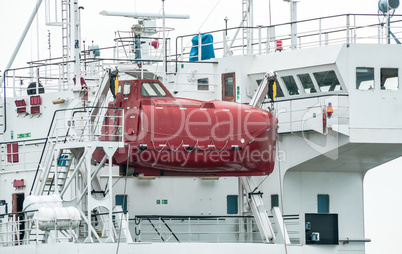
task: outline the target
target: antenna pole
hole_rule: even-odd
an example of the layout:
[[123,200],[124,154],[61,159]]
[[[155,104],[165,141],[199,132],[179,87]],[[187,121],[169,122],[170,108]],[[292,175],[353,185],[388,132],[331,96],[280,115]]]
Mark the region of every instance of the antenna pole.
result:
[[165,8],[164,6],[165,0],[162,0],[162,4],[163,20],[163,45],[162,50],[164,51],[162,52],[163,58],[163,70],[164,74],[163,77],[163,81],[165,81],[166,77],[167,70],[166,61],[166,56],[165,52],[166,47],[165,30]]
[[74,56],[74,74],[76,82],[75,85],[80,85],[81,80],[80,63],[81,44],[80,41],[80,9],[79,9],[77,1],[71,2],[72,6],[73,4],[73,16],[72,14],[73,20],[72,25],[73,33],[72,31],[74,50],[73,48]]
[[271,27],[272,23],[272,19],[271,16],[272,18],[271,11],[271,0],[269,0],[269,24]]
[[297,9],[297,2],[293,0],[290,0],[291,24],[291,50],[293,50],[297,48]]
[[390,15],[389,0],[387,0],[387,43],[390,44]]

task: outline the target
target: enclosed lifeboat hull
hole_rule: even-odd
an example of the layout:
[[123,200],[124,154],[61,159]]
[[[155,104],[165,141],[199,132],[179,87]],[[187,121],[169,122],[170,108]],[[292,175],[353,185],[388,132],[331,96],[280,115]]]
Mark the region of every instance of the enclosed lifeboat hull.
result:
[[[118,94],[116,98],[116,104],[124,109],[124,147],[118,149],[113,157],[113,163],[120,165],[122,175],[130,173],[152,176],[170,175],[179,176],[248,176],[269,174],[273,171],[275,159],[277,119],[269,112],[246,105],[238,103],[218,101],[202,101],[186,99],[178,99],[169,96],[148,98],[135,97],[135,99]],[[112,141],[112,136],[108,135],[115,129],[108,119],[114,119],[115,110],[109,109],[106,115],[102,135],[102,141]],[[93,157],[100,162],[103,155],[103,151],[96,151]],[[134,85],[138,90],[141,86],[141,81],[131,81],[139,83]],[[141,95],[141,91],[137,91],[137,95]],[[136,93],[132,92],[131,97]]]

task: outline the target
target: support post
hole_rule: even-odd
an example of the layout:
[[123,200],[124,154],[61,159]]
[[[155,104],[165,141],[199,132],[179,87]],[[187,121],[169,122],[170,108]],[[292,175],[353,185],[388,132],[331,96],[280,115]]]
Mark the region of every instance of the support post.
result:
[[202,45],[201,47],[202,43],[202,37],[200,33],[198,35],[198,61],[201,61],[202,57],[201,59],[202,49]]
[[113,208],[112,210],[113,204],[113,191],[112,185],[113,187],[112,176],[112,167],[113,167],[112,163],[112,159],[113,155],[116,150],[116,148],[112,147],[107,147],[106,149],[104,148],[105,153],[106,153],[109,160],[108,171],[108,187],[109,185],[108,196],[109,200],[108,201],[109,206],[108,209],[109,213],[108,214],[108,237],[105,242],[114,242],[113,235]]
[[291,244],[290,243],[290,239],[288,233],[284,224],[284,222],[282,214],[279,208],[280,207],[273,207],[271,211],[272,211],[274,222],[277,226],[277,239],[276,237],[277,243]]
[[251,177],[240,177],[240,180],[245,191],[249,196],[249,203],[261,236],[263,242],[266,243],[275,242],[275,237],[273,229],[269,219],[267,211],[260,195],[252,195],[253,191],[256,189],[256,185],[254,181]]

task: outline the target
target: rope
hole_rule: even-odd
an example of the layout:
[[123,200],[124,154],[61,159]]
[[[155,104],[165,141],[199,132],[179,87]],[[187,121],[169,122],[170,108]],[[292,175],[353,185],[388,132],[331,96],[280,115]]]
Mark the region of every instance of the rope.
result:
[[221,0],[218,0],[214,7],[212,9],[203,22],[198,29],[196,33],[200,33],[198,32],[200,31],[202,27],[209,18],[210,16],[216,8],[218,4],[219,4]]
[[[254,133],[250,132],[246,132],[237,134],[229,135],[224,136],[226,137],[232,137],[248,135],[252,135]],[[196,137],[192,136],[176,135],[175,136],[175,137],[190,138],[194,139],[199,138],[210,138],[210,136],[202,136]],[[172,136],[172,134],[162,133],[154,132],[150,132],[152,131],[147,130],[147,133],[158,135],[165,136]]]
[[178,147],[175,149],[173,149],[170,145],[169,141],[167,141],[167,145],[168,145],[170,150],[173,151],[178,151],[178,149],[182,146],[183,142],[183,140],[182,140]]
[[153,145],[154,150],[158,152],[161,152],[166,146],[166,142],[165,145],[161,148],[163,149],[158,150],[156,149],[155,144],[153,140],[151,140],[151,141]]

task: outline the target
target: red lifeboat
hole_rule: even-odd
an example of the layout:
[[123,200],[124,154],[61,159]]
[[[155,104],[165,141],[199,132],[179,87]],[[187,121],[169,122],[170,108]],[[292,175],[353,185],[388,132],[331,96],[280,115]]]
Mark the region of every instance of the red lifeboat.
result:
[[[274,168],[276,140],[277,119],[268,112],[251,106],[238,103],[221,101],[203,101],[187,99],[174,98],[159,80],[132,80],[128,81],[120,81],[121,91],[116,96],[115,105],[124,109],[124,147],[117,150],[113,157],[113,163],[121,166],[121,174],[125,174],[127,167],[131,168],[131,172],[148,176],[170,175],[175,176],[253,176],[270,174]],[[103,125],[101,141],[112,141],[115,137],[111,135],[113,126],[119,122],[111,123],[116,110],[108,109]],[[100,161],[105,153],[101,150],[95,150],[94,159]],[[114,106],[111,102],[110,107]]]

